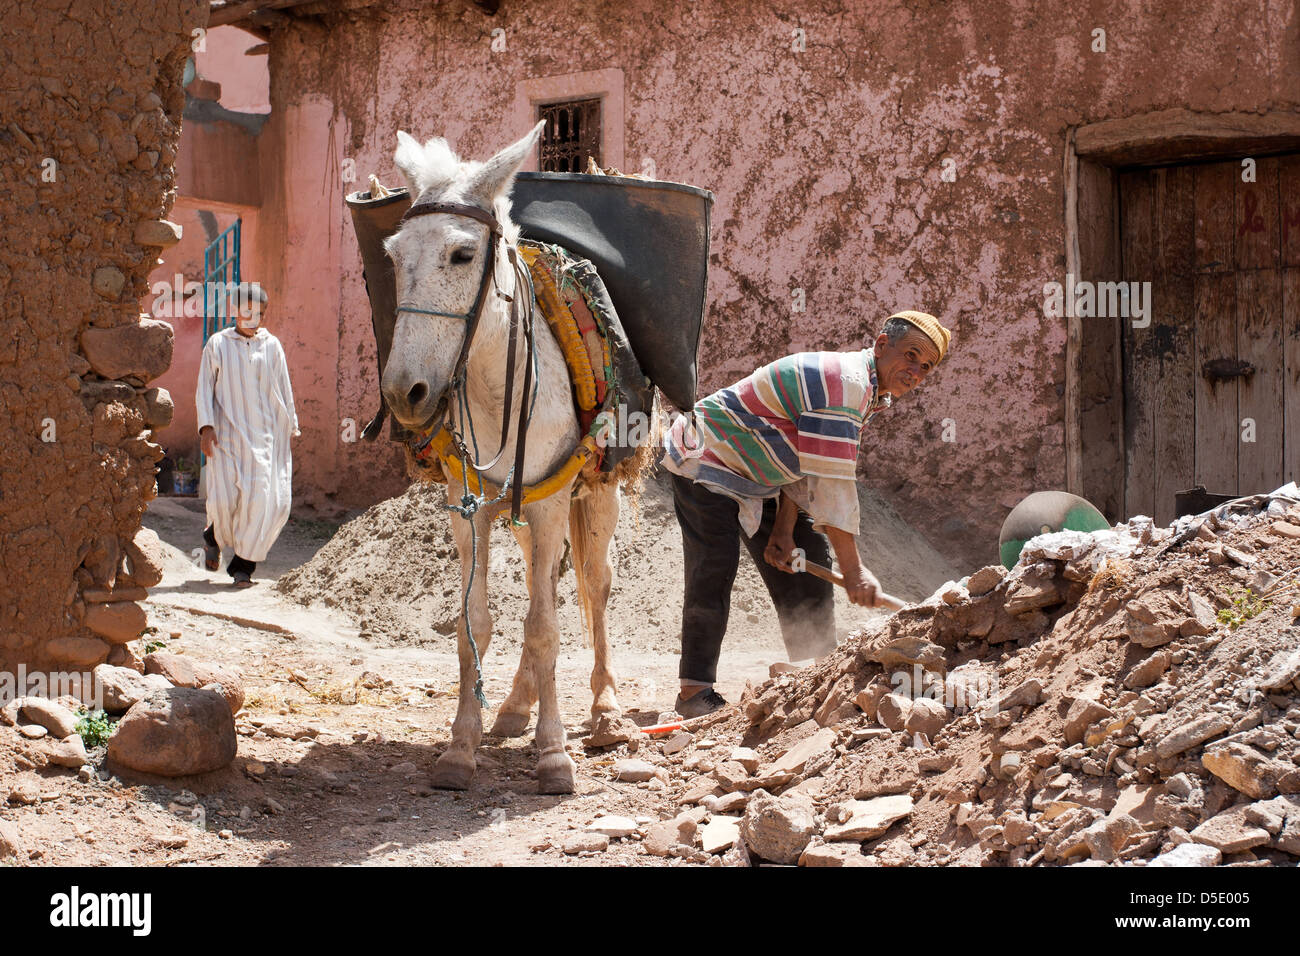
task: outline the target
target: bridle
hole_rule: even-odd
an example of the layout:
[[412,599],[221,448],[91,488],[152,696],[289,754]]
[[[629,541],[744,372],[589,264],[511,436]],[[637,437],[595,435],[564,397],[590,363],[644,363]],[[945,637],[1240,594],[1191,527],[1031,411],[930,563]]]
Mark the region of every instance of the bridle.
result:
[[[443,214],[467,217],[483,223],[489,230],[488,253],[474,303],[469,313],[458,313],[426,309],[399,303],[395,311],[454,318],[467,323],[459,354],[447,384],[439,396],[433,413],[420,430],[426,445],[436,431],[437,423],[445,416],[455,446],[469,471],[486,472],[500,460],[506,445],[513,401],[516,344],[521,326],[524,334],[528,359],[524,373],[523,394],[532,400],[520,400],[515,459],[501,492],[513,482],[511,493],[511,516],[518,521],[524,482],[522,476],[529,406],[535,401],[534,385],[535,350],[534,327],[534,291],[530,272],[513,245],[506,244],[507,254],[516,277],[514,295],[507,295],[497,288],[496,295],[510,303],[510,322],[507,348],[506,387],[498,451],[489,462],[481,463],[477,460],[477,446],[466,396],[466,370],[470,349],[486,304],[488,288],[495,274],[498,242],[505,238],[500,222],[492,212],[477,205],[447,202],[416,201],[399,220],[399,228],[410,220],[424,215]],[[472,452],[447,413],[453,396],[457,399],[474,448]],[[467,502],[461,512],[468,518],[478,507]]]

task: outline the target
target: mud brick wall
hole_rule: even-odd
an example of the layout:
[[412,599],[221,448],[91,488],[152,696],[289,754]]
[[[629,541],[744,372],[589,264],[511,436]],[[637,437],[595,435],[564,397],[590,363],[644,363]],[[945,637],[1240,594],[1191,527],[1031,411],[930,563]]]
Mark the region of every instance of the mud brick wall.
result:
[[184,100],[181,84],[193,30],[207,24],[207,0],[74,0],[70,3],[8,4],[0,29],[0,192],[5,232],[0,243],[0,310],[5,328],[0,343],[0,670],[75,669],[130,655],[122,646],[145,627],[144,588],[157,582],[161,568],[139,521],[155,489],[155,464],[161,452],[149,432],[170,419],[171,403],[165,392],[147,387],[171,363],[172,329],[164,323],[141,319],[139,302],[161,248],[175,242],[175,229],[164,219],[174,199],[174,164]]

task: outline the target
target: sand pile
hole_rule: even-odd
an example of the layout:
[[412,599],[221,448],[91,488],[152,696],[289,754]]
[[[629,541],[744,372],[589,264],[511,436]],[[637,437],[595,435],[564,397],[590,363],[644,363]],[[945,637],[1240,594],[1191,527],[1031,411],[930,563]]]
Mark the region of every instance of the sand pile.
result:
[[749,687],[740,702],[666,739],[637,736],[620,746],[654,766],[676,805],[651,851],[698,861],[711,851],[738,865],[756,860],[809,865],[1295,865],[1300,848],[1300,634],[1292,613],[1300,598],[1300,505],[1276,498],[1157,528],[1146,518],[1092,536],[1069,532],[1033,539],[1016,568],[986,567],[861,632],[818,664]]
[[[380,643],[453,643],[461,602],[461,576],[442,486],[416,483],[401,496],[378,503],[344,526],[305,564],[281,576],[277,589],[304,605],[323,604],[349,614],[361,626],[363,636]],[[662,478],[648,478],[636,504],[624,499],[614,543],[614,578],[608,613],[612,640],[649,651],[679,652],[683,578],[680,535],[668,486]],[[891,593],[920,598],[955,573],[953,566],[905,523],[877,492],[861,490],[862,532],[858,541],[865,559]],[[524,563],[510,532],[497,521],[491,535],[489,602],[497,633],[508,645],[520,643],[527,602]],[[731,631],[782,649],[777,621],[768,596],[747,555],[743,555],[733,597]],[[560,582],[560,628],[566,646],[582,646],[582,624],[572,574],[565,573]],[[877,612],[851,607],[840,593],[836,602],[842,638]]]

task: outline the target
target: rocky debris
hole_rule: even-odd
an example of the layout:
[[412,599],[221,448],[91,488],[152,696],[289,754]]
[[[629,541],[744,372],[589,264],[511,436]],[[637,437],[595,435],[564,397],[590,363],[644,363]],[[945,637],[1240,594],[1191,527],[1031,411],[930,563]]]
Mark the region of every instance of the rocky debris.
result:
[[607,851],[611,838],[603,833],[587,831],[580,831],[568,835],[563,839],[562,850],[566,855],[575,855],[583,853],[595,853]]
[[620,839],[628,837],[636,833],[639,827],[635,820],[626,816],[614,815],[602,815],[585,827],[586,832],[602,834],[612,839]]
[[108,744],[108,758],[111,763],[137,771],[171,777],[205,773],[230,765],[236,755],[237,745],[233,716],[223,696],[210,690],[184,687],[173,687],[151,692],[130,708],[119,722]]
[[699,827],[699,822],[696,815],[688,812],[680,814],[670,819],[651,824],[646,829],[643,845],[648,853],[663,857],[675,855],[683,855],[693,847]]
[[186,656],[164,652],[153,652],[144,658],[145,674],[150,675],[156,674],[163,677],[174,686],[195,689],[219,684],[221,696],[227,701],[232,717],[242,708],[245,696],[241,676],[228,668],[202,661],[194,660]]
[[1220,864],[1223,854],[1219,849],[1205,845],[1186,842],[1162,854],[1146,865],[1150,867],[1212,867]]
[[[738,866],[752,860],[810,865],[1278,865],[1300,855],[1300,663],[1294,657],[1290,603],[1264,595],[1253,605],[1235,601],[1248,575],[1277,580],[1300,562],[1300,538],[1261,538],[1278,515],[1223,514],[1160,528],[1140,519],[1108,532],[1043,535],[1027,544],[1020,563],[1006,574],[993,565],[865,628],[829,656],[747,688],[736,703],[710,719],[709,740],[686,740],[649,754],[680,813],[654,826],[656,852],[694,860],[683,841],[693,820],[700,845]],[[1224,563],[1212,565],[1209,554],[1223,547]]]
[[700,830],[700,844],[703,851],[708,854],[715,854],[726,850],[741,839],[739,826],[741,818],[736,816],[724,815],[715,815]]
[[826,828],[823,837],[827,842],[842,841],[855,841],[860,842],[873,839],[883,834],[895,823],[911,814],[913,803],[911,797],[904,795],[892,795],[863,800],[854,800],[840,806],[835,814],[837,821]]
[[760,789],[750,798],[739,828],[740,834],[751,854],[773,863],[792,865],[796,863],[812,837],[818,833],[819,828],[813,806],[807,798],[797,795],[775,797]]
[[72,769],[79,769],[90,761],[82,739],[74,734],[62,740],[48,738],[40,742],[39,751],[44,758],[47,764]]
[[17,826],[11,821],[0,819],[0,861],[9,860],[15,860],[19,862],[26,862],[27,855]]
[[631,740],[645,737],[636,723],[629,718],[604,714],[594,722],[591,735],[583,739],[583,746],[590,749],[600,749],[626,743]]
[[1214,847],[1226,855],[1270,843],[1271,837],[1267,830],[1253,824],[1246,818],[1251,808],[1249,804],[1239,804],[1215,815],[1189,833],[1193,841]]
[[647,761],[638,759],[623,759],[615,762],[613,770],[615,780],[630,782],[644,782],[652,779],[658,774],[658,768],[653,764]]

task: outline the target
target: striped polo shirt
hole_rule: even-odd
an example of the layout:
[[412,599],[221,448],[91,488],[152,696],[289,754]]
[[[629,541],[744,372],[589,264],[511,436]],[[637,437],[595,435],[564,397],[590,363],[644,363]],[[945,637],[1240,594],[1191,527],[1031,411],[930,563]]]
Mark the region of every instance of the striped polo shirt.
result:
[[[807,478],[830,493],[820,497],[837,502],[829,515],[815,505],[807,509],[817,524],[830,524],[857,533],[856,463],[861,429],[877,411],[890,405],[890,395],[879,393],[873,349],[850,352],[807,352],[786,356],[761,368],[740,382],[697,401],[691,416],[679,416],[665,436],[664,467],[742,503],[742,524],[749,535],[755,532],[762,499],[777,496],[781,488]],[[845,483],[853,488],[851,510]]]

